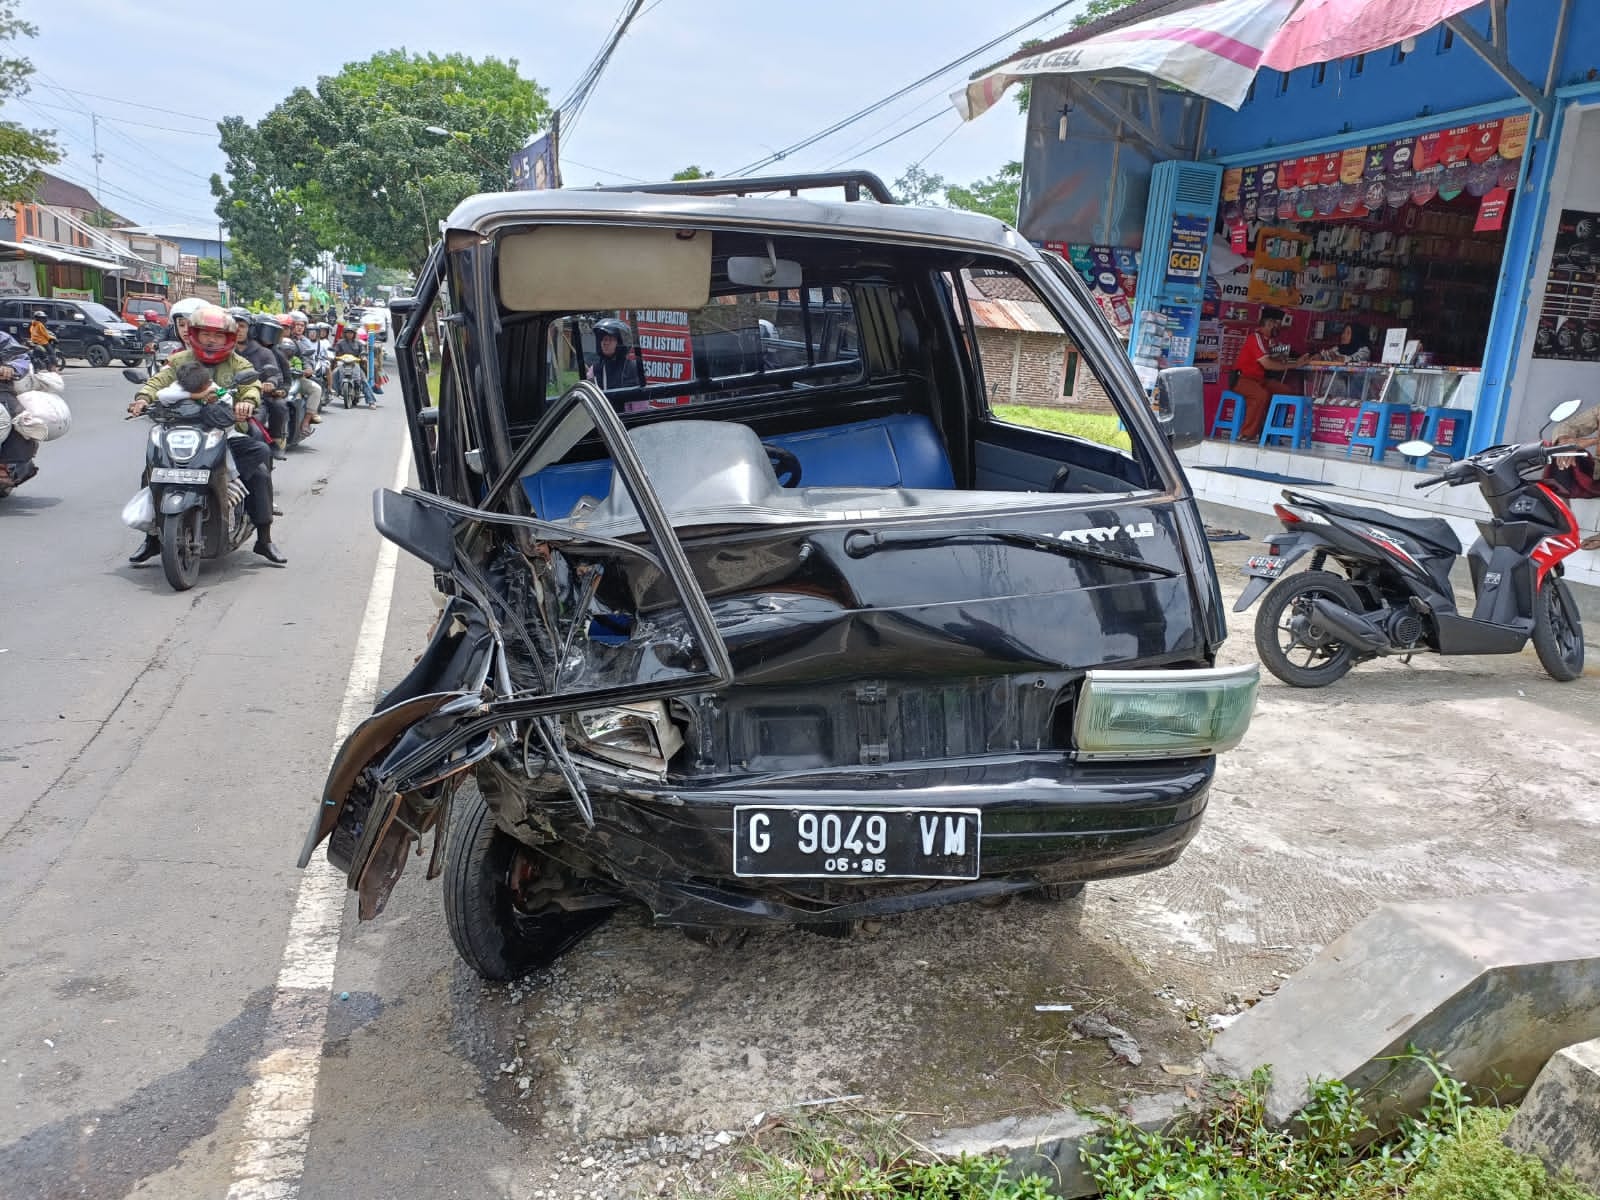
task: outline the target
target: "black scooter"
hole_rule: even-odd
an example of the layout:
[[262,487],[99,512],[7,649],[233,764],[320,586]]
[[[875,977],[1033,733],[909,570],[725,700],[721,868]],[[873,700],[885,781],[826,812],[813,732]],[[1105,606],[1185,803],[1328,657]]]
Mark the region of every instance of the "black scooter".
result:
[[[185,591],[197,584],[201,559],[218,559],[242,545],[253,531],[242,501],[242,483],[230,489],[230,461],[227,446],[235,421],[232,402],[225,398],[204,404],[177,392],[159,395],[145,413],[155,424],[147,448],[147,472],[165,577],[175,591]],[[256,371],[242,371],[233,378],[235,388],[257,380]],[[134,383],[144,383],[137,369],[127,369],[123,377]]]
[[[1380,656],[1509,654],[1521,652],[1531,638],[1543,669],[1560,682],[1582,675],[1584,647],[1580,616],[1559,564],[1581,547],[1582,529],[1561,494],[1538,477],[1556,458],[1584,454],[1579,448],[1533,444],[1491,446],[1414,485],[1417,489],[1477,483],[1493,515],[1467,554],[1477,600],[1471,617],[1459,613],[1449,574],[1462,547],[1450,524],[1439,518],[1410,518],[1284,490],[1284,502],[1273,506],[1285,529],[1268,540],[1267,553],[1249,559],[1244,571],[1251,579],[1233,610],[1241,613],[1266,593],[1254,627],[1260,659],[1274,676],[1293,687],[1323,687],[1341,679],[1354,665]],[[1412,441],[1399,447],[1400,453],[1417,458],[1433,452],[1430,443]],[[1570,400],[1551,413],[1551,422],[1569,418],[1581,404]],[[1290,566],[1310,554],[1310,570],[1284,578]],[[1331,559],[1343,574],[1325,569]]]

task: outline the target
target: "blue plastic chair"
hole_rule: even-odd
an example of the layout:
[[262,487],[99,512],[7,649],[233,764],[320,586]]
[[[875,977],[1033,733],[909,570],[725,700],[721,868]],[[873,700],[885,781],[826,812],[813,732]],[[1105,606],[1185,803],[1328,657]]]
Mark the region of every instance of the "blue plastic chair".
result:
[[1245,412],[1245,404],[1242,396],[1234,391],[1226,390],[1221,393],[1221,400],[1214,419],[1209,436],[1213,439],[1218,437],[1219,429],[1228,432],[1230,441],[1237,441],[1240,435]]
[[[1438,407],[1427,408],[1419,439],[1435,444],[1436,451],[1447,454],[1454,462],[1466,457],[1472,424],[1473,411]],[[1448,446],[1438,446],[1438,439],[1441,426],[1447,422],[1453,425],[1451,441]],[[1425,456],[1414,460],[1413,464],[1416,469],[1421,470],[1426,468],[1428,460]]]
[[1274,439],[1289,439],[1291,447],[1302,448],[1309,445],[1312,439],[1312,402],[1305,396],[1280,395],[1273,398],[1258,445],[1265,448]]
[[[1376,463],[1382,462],[1386,452],[1409,438],[1409,428],[1411,408],[1408,404],[1369,402],[1361,403],[1356,418],[1346,455],[1349,459],[1357,446],[1369,447],[1372,452],[1371,461]],[[1398,440],[1392,436],[1392,428],[1396,418],[1404,416],[1406,430]],[[1369,413],[1376,417],[1376,424],[1372,435],[1363,435],[1361,430]]]

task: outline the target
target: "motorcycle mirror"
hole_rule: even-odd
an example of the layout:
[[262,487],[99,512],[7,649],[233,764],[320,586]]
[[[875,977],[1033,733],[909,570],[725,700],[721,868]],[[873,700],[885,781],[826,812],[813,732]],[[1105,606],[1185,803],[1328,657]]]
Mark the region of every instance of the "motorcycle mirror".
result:
[[125,368],[122,372],[124,379],[132,383],[141,385],[148,381],[147,377],[134,368]]
[[1425,457],[1432,454],[1435,448],[1433,443],[1423,440],[1414,440],[1403,443],[1395,448],[1402,456],[1418,458]]
[[1582,407],[1582,401],[1574,397],[1557,405],[1548,414],[1547,423],[1551,424],[1566,420],[1576,413]]
[[260,377],[258,372],[253,369],[248,369],[239,372],[233,377],[232,384],[235,388],[258,382]]

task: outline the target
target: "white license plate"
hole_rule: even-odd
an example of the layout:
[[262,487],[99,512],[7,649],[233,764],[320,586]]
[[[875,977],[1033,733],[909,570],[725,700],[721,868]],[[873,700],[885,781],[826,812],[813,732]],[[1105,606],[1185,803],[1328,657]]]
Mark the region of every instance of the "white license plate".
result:
[[976,879],[979,874],[980,811],[976,809],[793,806],[763,805],[734,807],[734,874],[739,877],[869,879]]
[[1247,560],[1244,573],[1263,578],[1276,578],[1281,575],[1285,567],[1285,559],[1275,556],[1253,556]]
[[154,483],[172,483],[205,484],[210,482],[211,472],[207,469],[169,468],[151,468],[150,481]]

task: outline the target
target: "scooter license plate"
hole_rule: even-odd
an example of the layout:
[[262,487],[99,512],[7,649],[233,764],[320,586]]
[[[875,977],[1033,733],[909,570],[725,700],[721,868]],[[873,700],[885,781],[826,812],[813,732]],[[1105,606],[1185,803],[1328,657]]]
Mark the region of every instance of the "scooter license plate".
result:
[[150,472],[150,482],[158,483],[206,484],[210,481],[211,473],[209,469],[169,468],[152,468]]
[[976,879],[979,874],[980,811],[975,809],[945,809],[782,806],[736,806],[734,812],[734,872],[737,877],[776,878],[924,879]]
[[1285,562],[1283,558],[1275,556],[1253,556],[1247,560],[1244,569],[1244,573],[1251,576],[1266,578],[1276,578],[1282,574],[1285,567]]

